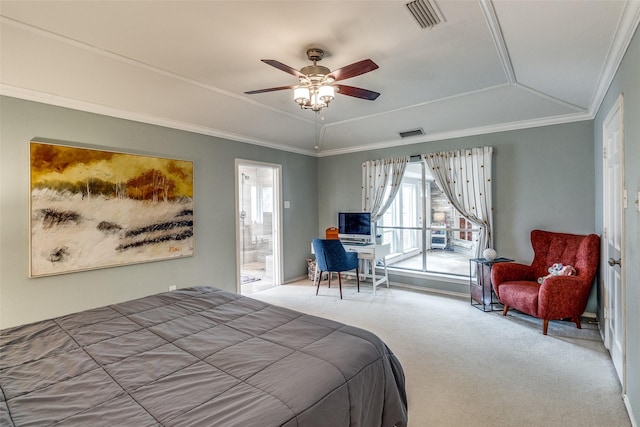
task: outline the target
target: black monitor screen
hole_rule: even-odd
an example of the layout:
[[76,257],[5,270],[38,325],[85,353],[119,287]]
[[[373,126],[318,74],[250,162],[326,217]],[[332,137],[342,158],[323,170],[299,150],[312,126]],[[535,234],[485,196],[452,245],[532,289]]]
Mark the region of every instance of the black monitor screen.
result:
[[338,224],[339,234],[346,235],[362,235],[367,236],[371,235],[370,212],[342,212],[338,214]]

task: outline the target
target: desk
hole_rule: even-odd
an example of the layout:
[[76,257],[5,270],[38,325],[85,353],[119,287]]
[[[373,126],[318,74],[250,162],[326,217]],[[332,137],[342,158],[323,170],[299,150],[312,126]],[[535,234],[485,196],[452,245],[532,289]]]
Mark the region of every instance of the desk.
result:
[[[389,288],[388,274],[385,256],[390,254],[390,244],[350,244],[346,242],[342,242],[344,247],[347,252],[356,252],[358,255],[358,259],[366,263],[367,267],[366,269],[361,269],[361,278],[363,279],[372,278],[373,294],[375,296],[377,286],[386,282],[386,287]],[[376,270],[376,263],[378,260],[382,260],[384,271],[384,275],[377,279]],[[316,283],[318,271],[316,267],[314,278],[314,283]],[[311,245],[312,255],[314,252],[313,245]]]
[[[364,269],[361,275],[364,278],[372,278],[373,294],[375,296],[377,286],[386,282],[386,287],[389,288],[388,274],[385,256],[390,254],[390,244],[368,244],[364,245],[360,244],[351,244],[343,242],[346,251],[351,252],[355,252],[358,254],[358,258],[367,264],[368,268]],[[376,263],[378,260],[382,260],[384,271],[384,275],[378,279],[376,275]]]

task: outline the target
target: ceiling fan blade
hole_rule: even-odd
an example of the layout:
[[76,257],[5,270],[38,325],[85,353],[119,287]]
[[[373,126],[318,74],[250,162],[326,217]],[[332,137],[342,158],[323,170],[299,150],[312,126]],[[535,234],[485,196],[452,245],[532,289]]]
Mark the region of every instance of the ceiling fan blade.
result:
[[350,86],[337,84],[332,86],[338,90],[336,91],[340,94],[350,96],[358,98],[372,101],[376,99],[380,94],[380,93],[361,88]]
[[291,89],[295,87],[296,86],[290,85],[288,86],[284,86],[268,88],[256,90],[249,91],[243,92],[246,94],[255,94],[282,90]]
[[329,75],[333,77],[335,81],[343,80],[363,74],[374,70],[380,68],[371,59],[366,59],[361,61],[351,64],[333,71]]
[[297,77],[304,77],[306,76],[299,71],[287,65],[275,60],[267,59],[262,59],[261,61],[278,69],[293,75]]

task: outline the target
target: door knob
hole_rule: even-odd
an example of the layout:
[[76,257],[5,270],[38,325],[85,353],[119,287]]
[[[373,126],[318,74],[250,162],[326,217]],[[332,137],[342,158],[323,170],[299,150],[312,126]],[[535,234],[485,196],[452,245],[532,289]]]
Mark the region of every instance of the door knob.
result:
[[614,266],[617,264],[617,265],[621,266],[621,259],[615,260],[613,258],[609,258],[608,260],[608,264],[613,267]]

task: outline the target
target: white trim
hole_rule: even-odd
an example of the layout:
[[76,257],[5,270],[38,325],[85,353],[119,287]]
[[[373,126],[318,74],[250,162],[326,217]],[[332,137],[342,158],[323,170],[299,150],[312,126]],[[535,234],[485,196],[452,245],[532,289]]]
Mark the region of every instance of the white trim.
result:
[[504,38],[493,4],[491,0],[479,0],[480,5],[497,51],[498,56],[502,65],[509,84],[516,84],[517,82],[516,76]]
[[[588,112],[582,112],[573,114],[523,121],[486,126],[432,134],[418,138],[410,144],[417,144],[421,143],[473,136],[494,133],[516,130],[547,126],[577,122],[582,121],[593,120],[594,116]],[[317,154],[318,157],[323,157],[365,151],[403,146],[408,145],[406,141],[396,140],[347,148],[325,151]]]
[[[519,83],[517,86],[527,92],[540,98],[545,99],[549,101],[562,106],[569,109],[574,110],[579,113],[587,113],[588,111],[587,109],[571,103],[565,101],[525,85]],[[592,114],[592,117],[595,117],[595,114]]]
[[[392,267],[387,266],[388,274],[404,277],[418,278],[418,279],[438,281],[447,283],[451,283],[459,285],[469,286],[469,276],[456,276],[444,274],[434,273],[429,273],[418,271],[399,269]],[[379,266],[377,269],[381,269]]]
[[398,282],[390,282],[390,286],[399,288],[408,289],[416,291],[439,294],[464,299],[469,299],[471,294],[451,291],[415,285],[406,284]]
[[640,23],[640,1],[626,1],[616,33],[611,45],[608,55],[598,80],[598,85],[596,89],[589,109],[594,116],[598,112],[610,86],[625,55],[637,28]]
[[280,164],[263,162],[238,158],[234,159],[234,180],[235,228],[236,276],[236,283],[237,293],[241,295],[241,263],[240,250],[241,246],[240,225],[240,213],[238,196],[239,194],[239,186],[238,179],[240,166],[253,166],[273,169],[275,173],[273,194],[274,204],[273,220],[276,228],[275,232],[276,238],[273,243],[273,250],[275,262],[273,278],[274,286],[281,286],[284,282],[283,227],[283,200],[282,165]]
[[0,16],[0,22],[6,24],[15,26],[31,33],[79,48],[96,54],[111,59],[160,75],[180,81],[206,90],[212,92],[251,104],[258,107],[269,110],[278,114],[286,115],[295,119],[310,122],[312,122],[312,120],[260,103],[248,97],[239,95],[201,82],[163,69],[98,47],[72,38],[48,31],[38,27],[4,16]]
[[304,280],[309,280],[308,277],[308,275],[301,275],[303,276],[298,276],[284,281],[284,284],[288,284]]
[[227,132],[204,126],[200,126],[185,122],[156,117],[151,115],[137,113],[102,105],[63,97],[4,84],[0,84],[0,95],[10,97],[86,112],[159,126],[227,139],[236,142],[242,142],[299,154],[315,156],[315,150],[305,150],[269,141],[250,138],[243,135]]
[[[611,107],[602,123],[602,188],[602,212],[603,230],[609,223],[609,211],[605,202],[604,192],[609,189],[607,185],[609,179],[607,175],[608,161],[604,154],[607,144],[607,131],[609,126],[617,116],[619,121],[621,138],[620,143],[620,172],[621,178],[620,189],[623,194],[620,200],[624,200],[624,193],[626,189],[625,180],[625,139],[624,116],[624,95],[620,93]],[[621,273],[620,282],[621,338],[621,368],[622,372],[618,372],[621,379],[622,393],[626,393],[627,376],[626,341],[626,266],[627,260],[625,255],[626,239],[626,223],[625,219],[627,207],[622,205],[620,213],[620,258],[622,262],[620,267]],[[613,338],[609,336],[609,326],[605,318],[604,323],[604,345],[612,354]],[[610,256],[608,250],[609,246],[605,235],[602,251],[601,266],[606,266],[607,260]],[[608,310],[610,294],[603,292],[605,302],[604,309]],[[603,287],[607,276],[603,276]]]
[[622,396],[624,404],[626,408],[632,425],[632,427],[640,427],[635,421],[636,419],[633,414],[632,410],[632,406],[630,402],[627,394],[626,393]]

